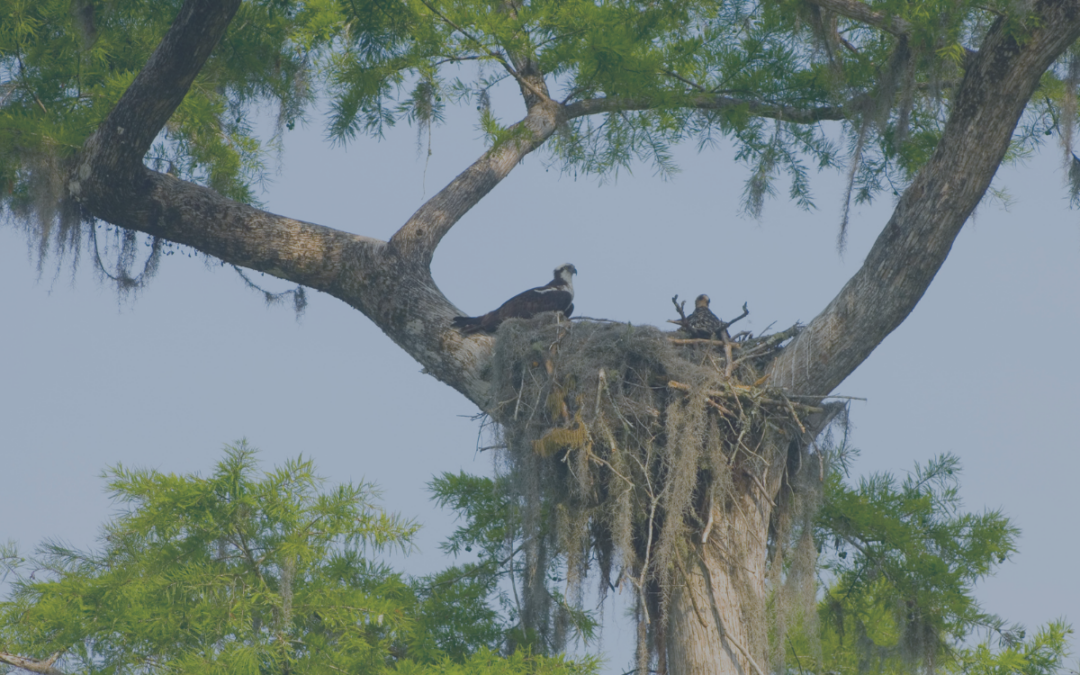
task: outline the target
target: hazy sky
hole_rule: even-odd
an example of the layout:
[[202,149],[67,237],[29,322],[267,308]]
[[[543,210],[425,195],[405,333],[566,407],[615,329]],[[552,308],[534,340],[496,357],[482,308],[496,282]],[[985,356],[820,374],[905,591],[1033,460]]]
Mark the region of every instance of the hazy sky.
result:
[[[0,464],[3,468],[0,540],[13,539],[28,551],[46,537],[88,548],[111,511],[100,473],[118,463],[175,472],[210,472],[224,444],[243,437],[261,449],[266,468],[303,452],[332,481],[370,479],[382,486],[385,506],[424,523],[417,553],[401,565],[419,573],[446,565],[436,546],[453,523],[429,502],[424,484],[441,471],[491,472],[491,459],[477,450],[476,407],[431,377],[360,314],[326,295],[309,293],[310,308],[299,322],[288,307],[269,308],[229,270],[195,257],[169,256],[155,281],[131,304],[97,281],[86,252],[76,273],[48,262],[40,274],[21,232],[0,227]],[[986,609],[1032,628],[1063,615],[1080,622],[1076,489],[1080,460],[1075,424],[1080,417],[1080,356],[1073,344],[1080,333],[1080,226],[1065,197],[1056,147],[1023,166],[1002,169],[996,182],[1016,199],[1010,211],[986,203],[961,233],[946,264],[915,311],[835,393],[868,398],[852,405],[853,443],[863,451],[853,472],[901,472],[942,452],[953,452],[963,461],[962,494],[970,510],[1001,509],[1023,530],[1019,554],[976,591]],[[746,300],[752,313],[742,326],[757,331],[813,319],[857,268],[891,211],[891,199],[854,209],[847,251],[841,258],[835,248],[842,178],[830,172],[814,179],[818,210],[804,213],[779,199],[769,202],[760,223],[739,215],[739,198],[747,172],[724,147],[701,155],[686,147],[675,153],[683,173],[665,183],[641,165],[607,186],[546,170],[543,155],[532,155],[453,229],[434,258],[434,277],[448,297],[468,314],[485,312],[520,290],[546,282],[557,264],[574,262],[577,314],[658,325],[675,316],[669,298],[710,294],[716,314],[731,318]],[[380,143],[365,140],[335,151],[322,141],[319,121],[289,134],[282,166],[263,196],[268,210],[356,233],[387,239],[414,210],[484,151],[471,111],[465,110],[434,132],[430,161],[418,150],[415,131],[401,126]],[[618,673],[631,656],[617,628],[608,628],[609,672]],[[521,104],[512,101],[495,110],[506,121],[517,119]]]

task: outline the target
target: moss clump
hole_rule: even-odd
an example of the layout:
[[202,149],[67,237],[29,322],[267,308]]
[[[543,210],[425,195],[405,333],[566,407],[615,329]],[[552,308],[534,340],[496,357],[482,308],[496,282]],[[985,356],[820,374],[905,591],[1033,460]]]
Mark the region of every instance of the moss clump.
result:
[[[580,597],[582,581],[594,561],[598,569],[601,594],[614,583],[630,583],[638,593],[640,667],[663,654],[663,637],[652,628],[663,625],[670,592],[698,546],[710,540],[720,547],[746,546],[747,537],[730,537],[721,514],[736,507],[742,494],[759,489],[771,508],[771,558],[781,560],[793,525],[806,520],[794,516],[807,488],[792,481],[793,471],[818,477],[819,469],[805,470],[818,459],[808,449],[812,436],[800,416],[824,412],[790,402],[780,390],[758,387],[762,370],[781,348],[779,336],[741,342],[729,367],[722,348],[706,344],[677,344],[657,328],[596,321],[569,322],[547,314],[534,319],[506,321],[499,329],[493,366],[493,414],[507,449],[503,466],[523,513],[525,566],[521,620],[526,631],[540,638],[541,648],[560,650],[566,637],[566,617],[544,582],[551,560],[566,561],[568,597]],[[749,602],[745,617],[755,641],[751,652],[766,654],[764,603]],[[804,543],[797,558],[813,568]],[[727,551],[736,558],[748,551]]]

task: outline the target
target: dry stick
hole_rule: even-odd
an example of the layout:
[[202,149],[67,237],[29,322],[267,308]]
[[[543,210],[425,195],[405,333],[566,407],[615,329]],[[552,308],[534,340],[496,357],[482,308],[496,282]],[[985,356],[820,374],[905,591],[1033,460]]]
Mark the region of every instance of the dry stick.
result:
[[651,501],[646,550],[642,566],[640,580],[635,583],[642,595],[642,604],[647,624],[651,623],[645,598],[645,584],[649,566],[656,508],[661,497],[667,486],[658,494],[654,493],[652,484],[647,465],[642,465],[639,458],[638,462],[641,467],[646,481],[646,489]]
[[795,410],[793,403],[785,397],[784,400],[787,404],[792,416],[796,422],[801,432],[805,435],[808,434],[804,426],[798,416]]
[[742,307],[743,312],[737,317],[728,322],[723,322],[723,329],[725,329],[742,319],[748,316],[749,312],[746,301]]
[[645,555],[643,562],[641,574],[638,584],[639,589],[642,594],[642,605],[646,624],[651,624],[647,603],[644,598],[646,578],[648,573],[651,553],[651,548],[653,537],[653,524],[655,517],[656,506],[659,500],[659,496],[652,496],[652,503],[650,511],[648,537]]
[[523,363],[522,368],[522,372],[521,383],[519,387],[517,399],[515,406],[514,414],[513,419],[517,420],[521,401],[521,399],[524,389],[524,385],[526,373],[526,367]]
[[750,358],[761,353],[794,336],[801,330],[802,326],[798,324],[766,338],[761,342],[750,347],[750,351],[743,356],[740,361]]
[[710,489],[709,503],[708,508],[708,517],[707,522],[701,537],[701,543],[706,544],[714,522],[714,515],[713,511],[715,498],[715,482]]
[[[703,616],[692,592],[687,592],[687,596],[690,598],[692,607],[702,627],[707,628],[708,625]],[[688,581],[689,575],[683,567],[681,560],[677,557],[675,559],[676,566],[682,575],[684,580]]]
[[[612,453],[617,452],[617,444],[613,434],[601,415],[600,414],[600,403],[602,393],[606,391],[610,398],[611,394],[607,382],[604,369],[600,369],[598,377],[598,388],[595,412],[597,419],[600,420],[600,424],[606,440],[609,443]],[[614,474],[623,480],[633,488],[634,482],[617,471],[611,463],[590,452],[590,458],[594,461],[607,467]],[[613,405],[614,400],[612,396]]]
[[734,366],[733,351],[733,343],[730,341],[726,327],[721,330],[726,361],[726,367],[724,372],[725,378],[731,378],[733,373]]
[[706,404],[714,408],[721,413],[725,415],[730,415],[734,414],[726,408],[721,405],[710,398],[706,398]]
[[55,653],[47,659],[42,660],[19,656],[5,652],[0,651],[0,662],[8,664],[18,668],[45,675],[66,675],[64,672],[52,666],[60,656],[61,652]]
[[674,304],[679,315],[681,319],[681,323],[670,320],[668,322],[675,323],[679,323],[685,327],[685,322],[687,319],[684,312],[685,300],[680,304],[678,301],[678,295],[676,294],[672,299],[673,304]]
[[716,361],[711,352],[706,352],[706,354],[713,367],[718,373],[722,371],[719,365]]
[[[738,400],[744,397],[752,399],[760,392],[737,384],[726,385],[732,390],[730,394],[722,391],[710,390],[705,392],[707,396],[717,398]],[[787,407],[793,409],[797,408],[803,411],[812,413],[823,412],[823,408],[796,403],[787,400],[762,397],[755,402],[762,404]],[[692,391],[692,387],[678,381],[670,380],[667,386],[674,389],[685,391]]]
[[[741,346],[736,343],[713,339],[705,338],[678,338],[668,337],[668,340],[672,343],[678,345],[683,345],[702,344],[720,346],[731,345],[735,348],[741,348]],[[667,321],[671,323],[679,323],[672,320]]]
[[[758,477],[751,471],[745,472],[750,476],[754,483],[760,490],[763,497],[769,502],[771,506],[776,507],[774,500],[770,498],[764,486]],[[766,472],[768,469],[766,466]]]

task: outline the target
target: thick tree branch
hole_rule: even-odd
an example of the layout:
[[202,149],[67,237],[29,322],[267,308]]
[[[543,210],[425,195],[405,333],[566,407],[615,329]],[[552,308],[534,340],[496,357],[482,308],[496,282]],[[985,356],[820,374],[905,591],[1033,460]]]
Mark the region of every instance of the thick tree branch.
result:
[[484,155],[420,208],[390,240],[390,245],[404,258],[425,266],[429,265],[438,244],[456,222],[485,196],[527,155],[548,139],[564,119],[561,106],[549,101],[533,107],[528,116],[510,130],[511,139],[495,147]]
[[[88,143],[110,148],[112,156],[126,160],[127,177],[138,166],[160,131],[179,105],[240,6],[240,0],[188,0],[182,7],[172,26],[145,66]],[[147,91],[155,91],[158,95],[151,97],[142,94]],[[122,168],[114,165],[113,170]]]
[[944,262],[960,230],[986,191],[1007,149],[1022,112],[1044,72],[1062,52],[1080,36],[1080,0],[1036,0],[1026,34],[1001,18],[991,27],[978,53],[971,59],[953,100],[953,108],[934,154],[902,196],[894,212],[862,266],[824,311],[809,324],[773,363],[769,373],[770,381],[799,394],[822,396],[828,394],[858,366],[911,312]]
[[868,5],[858,0],[809,0],[811,3],[845,17],[884,31],[899,37],[910,33],[912,26],[909,22],[899,17],[891,16],[883,12],[875,10]]
[[810,124],[828,120],[844,120],[847,116],[846,108],[839,106],[823,106],[805,109],[788,106],[776,105],[722,95],[704,94],[693,94],[665,100],[660,100],[648,97],[606,97],[582,100],[567,105],[565,109],[566,118],[570,119],[595,114],[665,108],[694,108],[706,110],[729,110],[746,109],[752,116],[771,118],[789,122]]
[[439,290],[430,275],[429,264],[436,245],[455,222],[495,186],[526,155],[550,137],[561,120],[561,106],[550,101],[534,107],[507,140],[490,151],[420,209],[388,243],[272,214],[222,197],[214,191],[150,170],[142,162],[144,153],[182,99],[235,11],[236,0],[221,7],[207,0],[188,0],[150,61],[93,136],[85,144],[68,184],[69,195],[94,217],[192,247],[231,263],[277,276],[335,296],[366,315],[431,374],[454,387],[483,408],[486,404],[487,383],[481,375],[493,341],[487,336],[466,338],[449,326],[451,318],[460,313]]

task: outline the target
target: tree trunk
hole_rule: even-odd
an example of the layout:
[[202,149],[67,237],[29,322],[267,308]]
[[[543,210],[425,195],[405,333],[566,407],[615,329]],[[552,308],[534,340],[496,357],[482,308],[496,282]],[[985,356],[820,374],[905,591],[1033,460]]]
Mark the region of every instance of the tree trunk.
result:
[[667,660],[668,673],[680,675],[714,675],[732,673],[743,675],[764,675],[763,667],[767,665],[765,614],[766,594],[766,540],[772,506],[757,497],[757,490],[750,488],[743,496],[741,504],[734,508],[715,504],[712,516],[715,522],[724,524],[720,531],[712,533],[706,543],[696,547],[695,562],[682,572],[669,601]]

